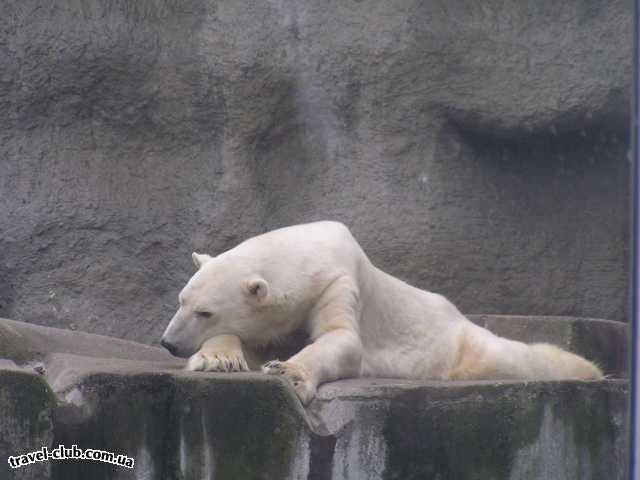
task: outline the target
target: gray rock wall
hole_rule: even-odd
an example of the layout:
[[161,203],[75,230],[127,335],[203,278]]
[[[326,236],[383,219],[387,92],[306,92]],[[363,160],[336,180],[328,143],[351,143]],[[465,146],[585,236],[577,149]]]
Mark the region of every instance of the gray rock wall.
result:
[[418,286],[444,293],[468,313],[550,314],[625,319],[628,173],[627,107],[631,82],[632,6],[624,1],[513,2],[383,1],[208,1],[6,0],[0,22],[0,315],[35,323],[74,328],[148,342],[157,340],[173,311],[179,289],[191,273],[190,251],[222,252],[244,238],[286,224],[333,218],[348,224],[376,265]]

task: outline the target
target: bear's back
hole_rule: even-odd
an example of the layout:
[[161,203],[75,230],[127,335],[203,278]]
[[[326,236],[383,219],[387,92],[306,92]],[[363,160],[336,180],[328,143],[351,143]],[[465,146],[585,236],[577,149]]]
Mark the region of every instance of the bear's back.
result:
[[325,282],[345,273],[355,276],[361,262],[366,257],[346,226],[341,223],[333,221],[322,221],[281,228],[248,239],[226,253],[250,259],[257,273],[284,289],[296,289],[310,287],[314,289],[322,286]]
[[360,250],[359,246],[345,225],[335,221],[320,221],[316,222],[296,225],[274,230],[248,239],[232,250],[241,253],[249,253],[253,256],[257,255],[271,258],[284,256],[294,263],[298,260],[307,261],[320,258],[327,262],[331,256],[340,258],[345,255],[354,255],[354,249]]

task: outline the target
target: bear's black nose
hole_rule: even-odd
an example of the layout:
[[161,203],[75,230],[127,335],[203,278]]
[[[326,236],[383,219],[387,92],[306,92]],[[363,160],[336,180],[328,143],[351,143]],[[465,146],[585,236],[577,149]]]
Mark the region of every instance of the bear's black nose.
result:
[[173,355],[176,356],[177,348],[172,344],[168,342],[163,338],[162,338],[160,344],[165,348]]

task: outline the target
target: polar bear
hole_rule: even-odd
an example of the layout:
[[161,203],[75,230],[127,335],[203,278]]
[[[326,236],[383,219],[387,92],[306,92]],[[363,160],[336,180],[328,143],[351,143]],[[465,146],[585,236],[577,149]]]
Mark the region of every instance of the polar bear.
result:
[[416,288],[380,270],[373,265],[345,225],[337,222],[325,221],[282,228],[249,239],[216,257],[195,253],[191,256],[198,269],[179,295],[179,308],[163,334],[161,344],[176,356],[189,357],[186,369],[196,371],[246,371],[259,368],[253,352],[302,328],[308,332],[309,344],[285,361],[273,360],[261,366],[266,374],[281,375],[289,381],[302,403],[306,405],[313,399],[319,384],[339,379],[366,376],[414,379],[461,380],[494,379],[529,379],[546,380],[603,378],[601,370],[586,359],[549,344],[528,344],[502,338],[471,322],[449,301],[441,295]]

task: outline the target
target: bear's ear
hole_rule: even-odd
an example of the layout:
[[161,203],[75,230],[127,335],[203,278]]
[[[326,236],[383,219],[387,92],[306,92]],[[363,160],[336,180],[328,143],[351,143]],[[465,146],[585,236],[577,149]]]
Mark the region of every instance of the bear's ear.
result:
[[269,285],[267,281],[260,277],[255,276],[248,279],[245,283],[245,291],[250,297],[260,301],[267,297],[269,290]]
[[193,262],[197,268],[201,268],[203,264],[212,259],[212,257],[206,254],[199,254],[195,252],[192,253],[192,258]]

